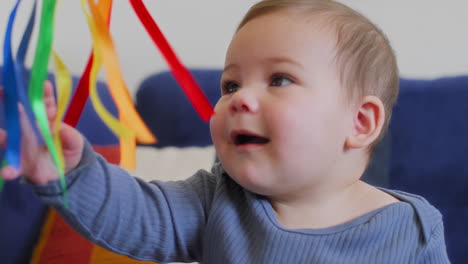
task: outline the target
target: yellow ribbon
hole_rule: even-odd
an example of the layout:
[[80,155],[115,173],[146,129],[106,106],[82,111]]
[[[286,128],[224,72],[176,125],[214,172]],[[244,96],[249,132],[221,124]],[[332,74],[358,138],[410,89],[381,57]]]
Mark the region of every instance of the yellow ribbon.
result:
[[124,137],[131,137],[135,133],[126,127],[125,127],[110,113],[107,110],[102,103],[100,99],[96,88],[96,84],[97,76],[102,65],[103,58],[102,53],[100,47],[100,41],[97,30],[94,23],[92,18],[89,14],[85,9],[85,4],[84,0],[82,0],[81,3],[86,17],[88,21],[93,40],[93,64],[90,73],[90,78],[89,82],[90,86],[90,97],[96,112],[103,121],[116,135]]
[[[98,73],[101,67],[103,62],[103,58],[102,53],[100,47],[99,37],[97,35],[98,33],[92,18],[89,14],[85,11],[85,15],[88,21],[90,28],[93,40],[94,40],[93,45],[93,64],[90,73],[90,97],[96,112],[103,121],[115,134],[125,138],[133,136],[134,132],[129,129],[121,124],[112,114],[108,112],[100,100],[96,87],[96,82]],[[81,1],[84,9],[85,9],[84,2],[85,1]]]
[[133,106],[133,101],[124,82],[120,71],[115,49],[108,30],[103,19],[92,0],[87,0],[97,29],[99,46],[103,55],[105,69],[112,95],[116,101],[116,103],[121,114],[126,117],[125,120],[132,120],[129,123],[130,127],[135,131],[137,140],[142,143],[153,144],[156,140],[139,115]]
[[64,167],[64,161],[62,149],[62,146],[59,135],[59,131],[62,120],[68,106],[69,101],[71,94],[72,87],[72,83],[71,76],[67,68],[60,58],[54,50],[52,50],[52,54],[54,62],[56,68],[55,77],[57,96],[57,111],[53,127],[54,133],[53,138],[58,156],[59,161],[59,165],[63,171]]

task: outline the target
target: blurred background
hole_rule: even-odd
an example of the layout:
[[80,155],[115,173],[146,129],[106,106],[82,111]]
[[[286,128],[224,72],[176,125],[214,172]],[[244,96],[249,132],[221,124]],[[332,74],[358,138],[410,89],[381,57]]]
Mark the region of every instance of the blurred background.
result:
[[[402,77],[433,78],[441,76],[464,74],[468,73],[468,1],[464,0],[441,1],[437,0],[398,0],[386,1],[364,0],[341,1],[365,14],[387,34],[396,52]],[[237,25],[248,8],[257,1],[209,0],[190,1],[172,0],[146,0],[145,4],[182,61],[187,67],[201,67],[205,68],[222,67],[227,46]],[[167,69],[166,63],[140,23],[128,1],[114,1],[111,29],[117,50],[122,71],[129,89],[133,95],[137,87],[144,78],[153,73]],[[74,75],[80,75],[84,68],[91,49],[91,38],[86,20],[78,0],[57,1],[54,47]],[[13,46],[16,50],[29,15],[33,1],[22,1],[18,13],[14,29]],[[15,0],[1,0],[0,5],[0,40],[2,45],[9,13],[16,2]],[[34,53],[35,42],[37,35],[36,30],[27,59],[27,65],[31,66]],[[0,52],[0,64],[3,64],[3,56]]]

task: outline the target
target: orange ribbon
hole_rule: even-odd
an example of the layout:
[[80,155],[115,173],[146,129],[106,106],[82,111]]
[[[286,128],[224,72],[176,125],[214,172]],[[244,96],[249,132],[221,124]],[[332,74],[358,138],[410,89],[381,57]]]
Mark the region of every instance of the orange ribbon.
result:
[[[120,71],[115,49],[108,29],[106,25],[105,18],[109,13],[111,2],[110,0],[101,0],[98,7],[92,0],[88,0],[88,5],[91,15],[85,13],[88,18],[88,22],[93,36],[94,44],[94,61],[93,68],[96,69],[103,63],[107,77],[109,88],[118,110],[121,123],[117,123],[114,117],[108,115],[96,104],[96,100],[92,101],[98,114],[114,133],[121,137],[121,166],[127,168],[135,168],[135,140],[148,144],[156,143],[156,139],[144,123],[133,106],[133,102],[124,82]],[[96,70],[91,70],[91,78],[95,78]],[[96,99],[91,88],[90,93],[92,98]],[[85,0],[81,0],[83,7]],[[93,83],[93,79],[90,79],[90,83]],[[107,5],[108,9],[104,8]]]

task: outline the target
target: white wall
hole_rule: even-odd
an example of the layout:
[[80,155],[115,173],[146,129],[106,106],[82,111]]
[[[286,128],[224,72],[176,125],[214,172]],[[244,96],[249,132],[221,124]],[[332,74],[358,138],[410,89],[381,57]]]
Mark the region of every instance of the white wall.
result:
[[342,0],[351,6],[362,12],[383,29],[391,41],[397,55],[401,74],[405,76],[429,78],[445,75],[468,74],[468,0],[451,0],[447,1],[433,0],[356,0],[346,1]]
[[[405,76],[431,78],[445,75],[468,74],[468,1],[464,0],[441,1],[437,0],[379,0],[341,0],[364,13],[380,26],[388,35],[397,54],[401,73]],[[189,1],[175,0],[147,0],[145,3],[184,64],[190,67],[222,67],[225,51],[236,25],[250,5],[258,1],[208,0]],[[112,31],[125,80],[132,93],[143,78],[154,72],[166,69],[166,64],[134,14],[127,0],[115,0],[114,5]],[[84,15],[81,9],[79,0],[63,0],[58,2],[54,46],[73,74],[80,74],[84,68],[91,46],[90,36]],[[32,1],[21,1],[24,3],[19,10],[13,45],[17,46],[28,16]],[[9,12],[16,0],[0,0],[0,38],[2,43]],[[33,57],[33,47],[27,59],[30,65]]]

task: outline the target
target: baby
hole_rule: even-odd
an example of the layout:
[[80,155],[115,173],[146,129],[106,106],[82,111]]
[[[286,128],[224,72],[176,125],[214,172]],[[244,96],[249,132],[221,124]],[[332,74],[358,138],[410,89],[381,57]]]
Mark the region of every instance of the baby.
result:
[[[370,186],[360,180],[372,154],[373,148],[387,129],[393,105],[398,93],[398,73],[396,60],[388,41],[379,29],[359,13],[337,2],[325,0],[265,0],[254,5],[241,22],[228,48],[221,84],[222,94],[210,123],[211,134],[220,162],[214,165],[211,172],[200,170],[186,180],[174,182],[156,181],[149,183],[128,175],[126,171],[109,163],[92,151],[91,147],[76,130],[64,124],[60,132],[66,164],[69,209],[64,209],[60,184],[48,152],[34,143],[34,136],[23,120],[23,132],[28,151],[24,154],[22,171],[7,166],[0,172],[5,179],[12,179],[22,173],[42,200],[55,207],[74,228],[89,240],[118,253],[137,259],[165,262],[238,263],[448,263],[441,214],[423,198],[416,195]],[[45,95],[49,117],[52,121],[56,110],[51,85],[46,83]],[[0,142],[6,141],[3,132]]]

